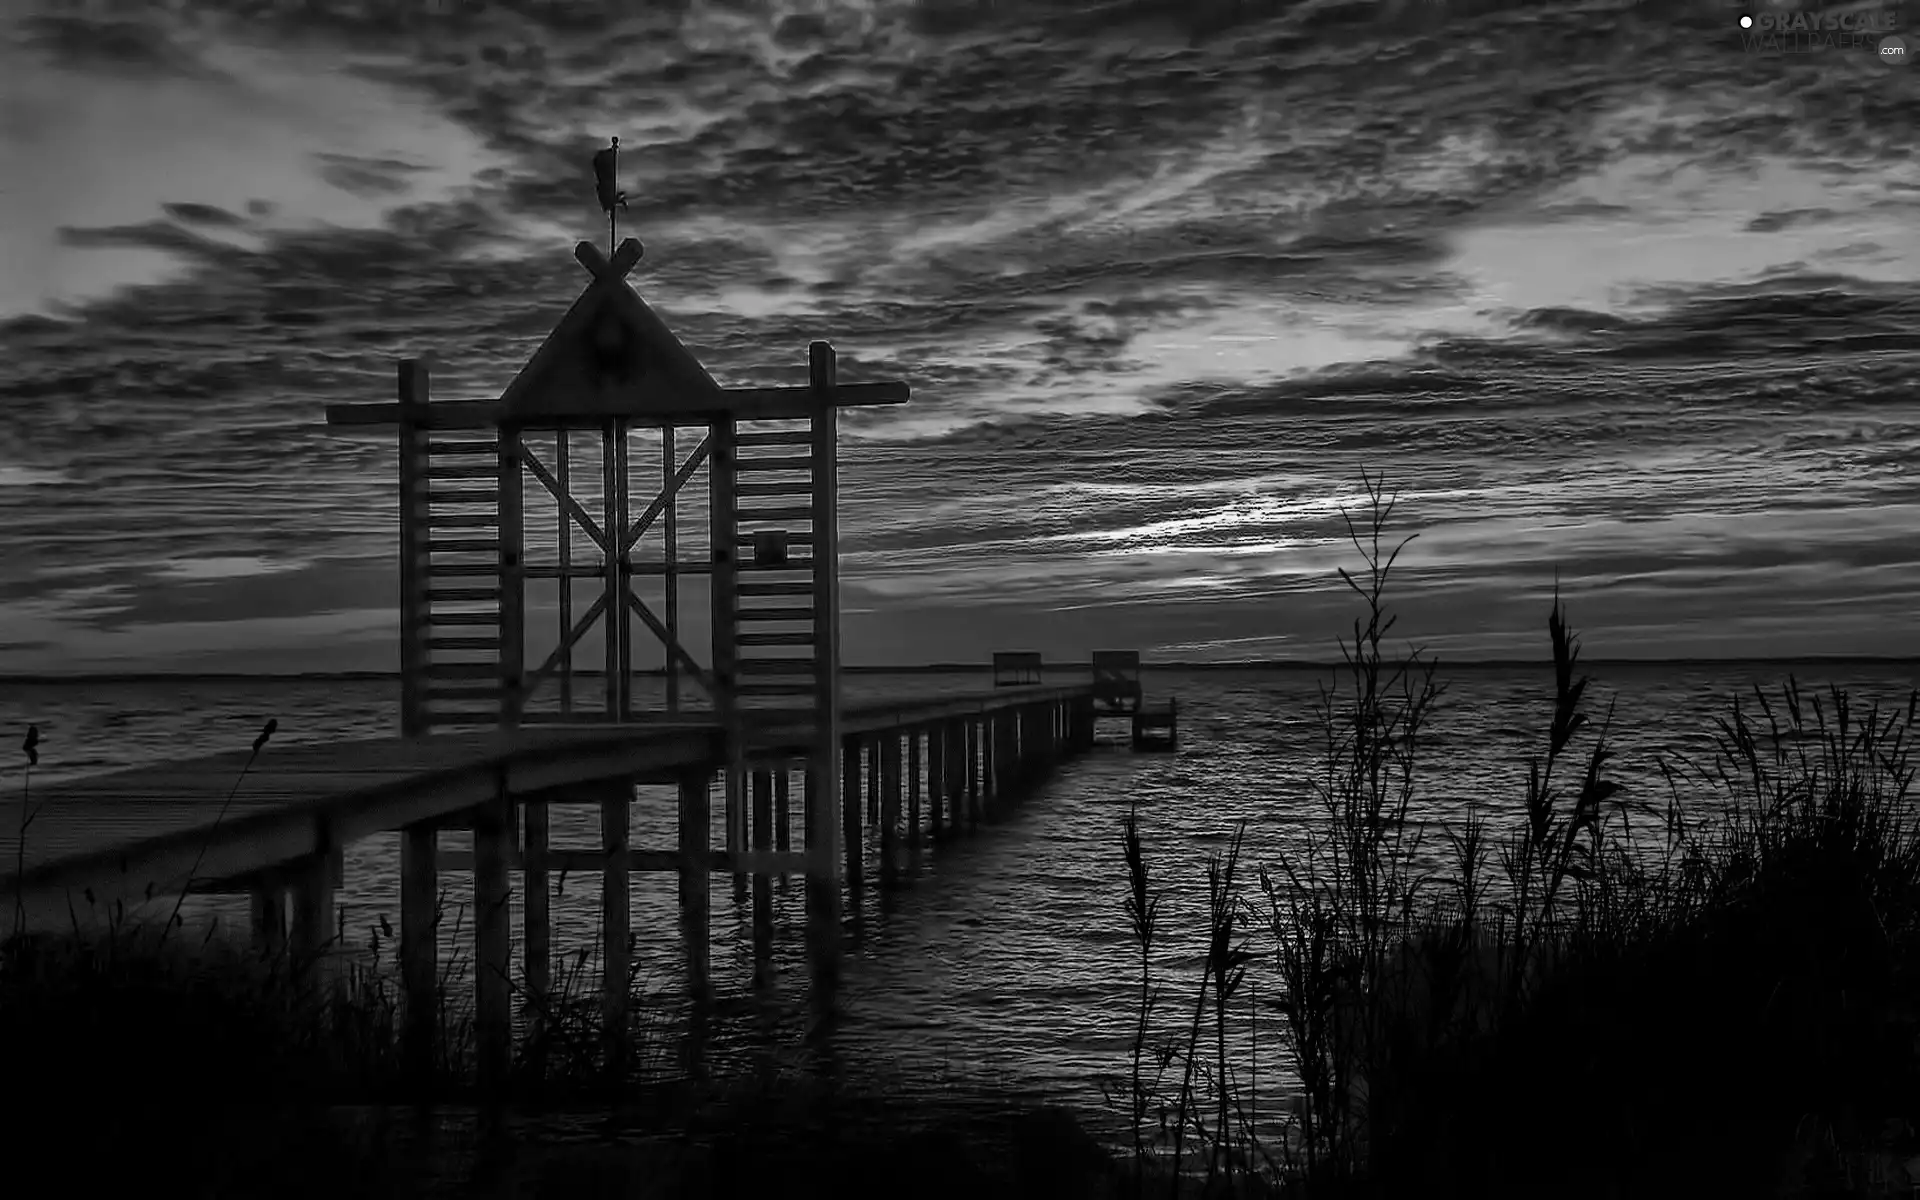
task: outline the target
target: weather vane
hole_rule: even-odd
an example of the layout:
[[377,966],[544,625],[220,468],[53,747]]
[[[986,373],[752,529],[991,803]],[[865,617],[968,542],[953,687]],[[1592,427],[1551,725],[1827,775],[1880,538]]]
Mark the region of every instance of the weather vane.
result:
[[593,158],[597,195],[600,206],[607,213],[609,222],[609,257],[615,253],[617,238],[617,209],[627,207],[626,194],[618,189],[617,172],[619,141],[617,137],[612,137],[610,147],[596,152]]

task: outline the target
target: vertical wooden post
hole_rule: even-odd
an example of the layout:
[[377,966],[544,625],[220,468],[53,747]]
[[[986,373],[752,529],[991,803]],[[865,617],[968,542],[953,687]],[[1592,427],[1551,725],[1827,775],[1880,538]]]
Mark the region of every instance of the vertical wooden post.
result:
[[884,736],[880,735],[872,738],[866,745],[867,768],[866,799],[867,825],[872,826],[880,825],[882,797],[881,759]]
[[922,730],[915,729],[908,732],[906,743],[907,751],[906,777],[908,793],[907,832],[909,852],[917,854],[922,847],[921,816],[922,771],[921,758]]
[[841,896],[838,873],[841,845],[834,801],[841,791],[841,668],[839,566],[837,515],[837,363],[832,347],[823,341],[809,344],[809,380],[812,407],[810,454],[813,604],[816,661],[815,724],[810,766],[815,796],[809,827],[808,925],[817,1004],[824,1008],[839,976]]
[[498,429],[497,486],[498,583],[500,589],[498,670],[500,683],[501,725],[508,727],[519,726],[522,680],[525,669],[524,539],[521,430],[517,427],[502,426]]
[[968,821],[970,827],[977,827],[980,817],[983,758],[985,750],[981,721],[969,718],[965,723]]
[[627,780],[608,784],[601,802],[603,851],[602,892],[602,1007],[605,1062],[610,1079],[617,1081],[625,1079],[628,1045],[628,993],[630,950],[630,826],[632,787]]
[[710,772],[704,769],[686,772],[678,781],[679,887],[690,994],[698,1001],[705,1001],[711,994],[710,952],[711,854]]
[[881,806],[880,811],[882,869],[882,885],[897,885],[900,862],[899,825],[901,814],[901,736],[897,733],[888,733],[879,737]]
[[438,1019],[437,974],[438,881],[437,832],[432,824],[421,823],[402,830],[400,958],[403,988],[405,995],[403,1053],[407,1061],[407,1071],[417,1087],[425,1085],[431,1077]]
[[255,951],[265,958],[276,959],[286,950],[287,928],[287,899],[284,881],[271,871],[254,876],[249,888],[252,939]]
[[524,825],[522,859],[524,971],[532,1001],[534,1045],[542,1044],[538,1034],[544,1024],[543,1014],[551,998],[551,892],[548,873],[550,818],[548,800],[544,797],[529,797],[524,801],[522,815]]
[[614,493],[616,520],[608,525],[606,532],[616,553],[618,589],[609,610],[610,628],[617,630],[618,651],[618,720],[624,720],[632,715],[632,654],[631,555],[626,543],[626,531],[631,520],[629,453],[630,423],[624,418],[615,418],[611,424],[613,443],[611,487]]
[[770,878],[764,856],[772,849],[772,826],[773,776],[769,770],[762,768],[752,772],[752,851],[757,861],[753,871],[753,937],[756,958],[763,960],[771,956],[773,922]]
[[949,741],[946,722],[940,722],[930,727],[927,732],[927,768],[928,822],[930,838],[937,843],[945,834],[942,812],[944,797],[947,793],[946,747]]
[[[663,538],[663,621],[673,641],[680,642],[677,558],[677,523],[678,489],[673,485],[678,468],[673,425],[662,425],[660,432],[662,447],[662,488],[667,498],[660,514]],[[666,708],[671,713],[678,713],[680,706],[680,666],[677,657],[669,651],[665,655]]]
[[404,737],[426,733],[427,599],[426,574],[428,529],[426,419],[429,406],[430,381],[428,364],[418,359],[402,359],[398,371],[398,469],[400,609],[401,731]]
[[801,824],[802,844],[804,849],[812,851],[815,840],[815,815],[819,805],[817,776],[813,771],[802,769],[802,806],[803,810]]
[[725,848],[735,863],[732,875],[736,900],[745,897],[750,879],[738,866],[747,847],[747,818],[743,793],[745,770],[745,735],[737,688],[738,581],[737,424],[731,413],[720,415],[710,423],[708,466],[710,498],[710,579],[712,666],[717,688],[716,715],[725,734],[726,758],[723,771]]
[[473,865],[475,960],[475,1027],[478,1079],[482,1093],[500,1095],[506,1084],[512,1060],[512,987],[510,971],[510,868],[509,849],[512,832],[513,807],[502,777],[497,796],[473,810]]
[[306,979],[319,987],[331,984],[329,957],[336,934],[335,923],[336,867],[340,851],[336,848],[306,857],[297,864],[292,873],[293,908],[290,932],[290,952],[293,963]]
[[774,848],[780,852],[788,852],[790,848],[790,774],[789,765],[783,761],[773,775],[774,791]]
[[[573,712],[573,646],[567,642],[573,620],[572,585],[572,564],[573,520],[564,504],[556,502],[557,525],[558,599],[557,623],[559,646],[559,658],[556,669],[560,712],[567,715]],[[562,497],[570,495],[570,434],[566,428],[555,430],[555,455],[554,476],[558,491]]]
[[842,800],[842,834],[845,840],[847,882],[850,887],[857,890],[863,885],[864,833],[861,822],[861,786],[862,778],[860,745],[856,739],[848,739],[844,748],[842,767],[842,779],[844,794]]
[[602,529],[607,541],[604,554],[603,668],[606,691],[606,712],[609,720],[620,721],[624,708],[622,690],[626,679],[622,666],[625,656],[620,640],[621,614],[625,607],[625,581],[622,569],[622,544],[625,534],[624,515],[620,509],[616,479],[618,468],[616,461],[617,422],[609,418],[602,423]]

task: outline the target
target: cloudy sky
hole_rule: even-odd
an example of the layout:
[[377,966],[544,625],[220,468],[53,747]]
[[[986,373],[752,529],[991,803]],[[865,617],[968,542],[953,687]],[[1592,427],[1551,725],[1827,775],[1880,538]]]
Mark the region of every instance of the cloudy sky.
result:
[[847,658],[855,663],[972,659],[998,648],[1128,646],[1179,658],[1324,657],[1354,611],[1333,570],[1356,564],[1339,520],[1373,470],[1400,494],[1402,632],[1455,657],[1537,657],[1555,572],[1596,657],[1920,653],[1915,630],[1920,244],[1919,77],[1862,51],[1750,54],[1726,3],[1352,4],[1274,0],[626,0],[0,2],[0,670],[389,668],[395,662],[393,454],[378,442],[327,436],[325,403],[390,399],[395,357],[431,352],[437,396],[496,396],[585,282],[570,247],[603,234],[588,159],[618,135],[630,231],[648,246],[634,284],[726,385],[802,382],[807,341],[832,339],[846,379],[908,379],[913,403],[849,418],[843,466]]

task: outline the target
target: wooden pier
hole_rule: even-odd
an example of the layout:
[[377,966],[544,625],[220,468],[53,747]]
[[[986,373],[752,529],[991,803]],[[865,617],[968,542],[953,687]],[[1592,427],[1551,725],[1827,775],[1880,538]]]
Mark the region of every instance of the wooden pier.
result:
[[[266,749],[155,764],[40,790],[22,851],[20,797],[0,799],[0,895],[24,906],[30,927],[47,928],[166,908],[184,891],[250,894],[257,940],[322,962],[332,936],[344,846],[379,832],[402,833],[400,957],[411,1039],[422,1046],[435,1018],[436,916],[442,872],[472,873],[477,1035],[482,1086],[505,1079],[512,1039],[509,901],[519,874],[527,987],[540,994],[552,984],[551,880],[558,871],[600,875],[606,1028],[624,1030],[632,872],[676,872],[689,972],[696,995],[708,986],[710,874],[729,874],[752,893],[758,953],[771,933],[771,878],[806,878],[808,959],[820,987],[837,977],[844,893],[864,887],[870,866],[887,887],[925,846],[980,824],[1091,744],[1102,713],[1142,714],[1137,652],[1096,654],[1091,683],[1046,685],[1035,653],[995,655],[993,681],[957,694],[847,706],[843,703],[839,619],[837,410],[848,405],[906,403],[905,383],[840,384],[829,345],[812,343],[804,387],[721,388],[625,280],[642,251],[631,238],[610,258],[583,241],[574,252],[593,279],[497,401],[431,401],[426,363],[401,361],[397,403],[329,407],[329,425],[390,430],[399,451],[402,729],[399,737]],[[679,830],[674,846],[633,846],[630,833],[635,784],[673,784]],[[551,845],[552,804],[598,806],[598,846]],[[641,708],[636,653],[650,642],[665,672],[665,708]],[[704,473],[706,530],[690,529],[681,508]],[[471,852],[441,848],[439,832],[471,830]],[[629,460],[642,431],[660,457],[648,468]],[[596,672],[577,670],[576,655],[597,630]],[[534,615],[551,609],[551,645],[541,646]],[[880,831],[875,863],[863,851],[871,828]],[[722,815],[719,845],[712,838],[715,788]],[[695,655],[689,610],[707,653]]]

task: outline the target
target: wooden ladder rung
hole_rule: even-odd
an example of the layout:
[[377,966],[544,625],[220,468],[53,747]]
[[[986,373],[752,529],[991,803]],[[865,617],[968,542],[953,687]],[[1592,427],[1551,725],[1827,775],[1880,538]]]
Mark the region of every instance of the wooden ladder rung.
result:
[[745,621],[813,621],[816,611],[809,607],[772,607],[760,609],[742,608],[736,611],[737,620]]
[[486,463],[463,462],[455,465],[429,466],[425,472],[426,478],[430,480],[469,480],[498,477],[498,464]]
[[429,611],[426,620],[427,625],[456,626],[481,626],[485,625],[498,626],[500,619],[499,611],[479,611],[433,612]]
[[[812,533],[806,530],[788,530],[787,535],[788,546],[802,546],[811,547],[814,541]],[[754,538],[752,532],[737,532],[735,536],[736,545],[749,546],[753,544]]]
[[474,680],[493,681],[497,685],[500,668],[497,663],[461,663],[436,662],[427,664],[424,677],[430,681],[453,681]]
[[781,564],[764,564],[755,562],[749,554],[740,564],[738,569],[743,572],[812,572],[813,560],[809,558],[790,559]]
[[491,651],[499,649],[500,641],[497,635],[489,637],[430,637],[426,639],[426,645],[429,650],[454,650]]
[[497,587],[485,588],[451,588],[427,591],[428,601],[467,602],[497,600],[501,598],[501,589]]
[[788,658],[784,659],[770,658],[763,659],[741,658],[736,660],[736,672],[741,675],[766,676],[780,676],[813,675],[817,668],[817,662],[812,659]]
[[434,711],[430,707],[424,715],[428,725],[457,726],[489,726],[501,723],[501,714],[497,711],[453,710]]
[[759,582],[748,580],[741,580],[736,586],[737,594],[744,597],[757,596],[812,596],[815,586],[809,581],[775,581]]
[[810,680],[778,679],[740,680],[735,686],[735,691],[742,696],[765,695],[790,695],[809,694],[814,691],[816,684]]
[[739,496],[801,496],[810,495],[812,488],[811,480],[796,480],[794,481],[756,482],[738,482],[735,486],[735,493]]
[[477,682],[464,682],[429,679],[425,692],[426,698],[430,701],[434,699],[472,699],[499,698],[500,689],[497,683],[481,681]]
[[433,513],[428,518],[429,528],[476,528],[497,526],[499,522],[498,513],[490,511],[477,513]]
[[761,458],[741,457],[736,460],[735,468],[738,472],[761,471],[810,471],[812,467],[812,460],[810,456],[776,456]]
[[799,521],[811,521],[813,509],[810,505],[770,507],[765,509],[746,509],[736,512],[736,521],[740,523]]
[[480,553],[497,554],[500,548],[500,543],[497,539],[481,538],[430,539],[426,543],[426,549],[429,554],[438,553]]
[[[498,575],[499,569],[498,563],[430,563],[426,565],[425,573],[429,578],[450,577],[474,577]],[[437,599],[444,593],[428,593]]]
[[426,444],[425,448],[428,455],[460,455],[497,454],[499,447],[496,441],[439,441],[429,440]]
[[[801,631],[784,631],[757,633],[738,633],[735,638],[736,646],[801,646],[814,645],[816,635],[810,629]],[[802,610],[808,612],[808,619],[811,619],[811,610]]]
[[736,434],[736,444],[740,446],[770,446],[809,445],[812,437],[812,430],[807,428],[780,430],[743,431]]
[[471,489],[429,488],[425,496],[430,504],[482,503],[492,504],[498,501],[498,489]]

